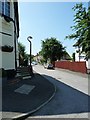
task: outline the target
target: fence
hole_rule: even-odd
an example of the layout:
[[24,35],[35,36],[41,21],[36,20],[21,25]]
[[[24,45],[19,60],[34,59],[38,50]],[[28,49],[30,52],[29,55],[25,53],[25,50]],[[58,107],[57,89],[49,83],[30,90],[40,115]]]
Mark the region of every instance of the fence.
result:
[[81,62],[77,62],[63,61],[56,61],[55,63],[55,67],[59,68],[66,69],[77,72],[86,73],[87,73],[86,62],[85,61]]

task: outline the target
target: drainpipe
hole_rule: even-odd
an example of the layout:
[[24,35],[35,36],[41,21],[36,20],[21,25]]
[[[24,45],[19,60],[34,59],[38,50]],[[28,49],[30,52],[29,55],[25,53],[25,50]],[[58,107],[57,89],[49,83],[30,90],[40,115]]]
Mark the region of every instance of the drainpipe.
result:
[[[15,14],[14,15],[14,22],[13,20],[14,24],[14,41],[15,53],[15,69],[17,72],[17,57],[16,44],[17,36],[16,32],[16,28],[15,19],[16,19]],[[14,2],[13,6],[14,4],[14,13],[17,11],[16,4]],[[17,2],[16,1],[16,3],[17,3]]]
[[[17,53],[16,48],[16,30],[15,21],[14,22],[14,40],[15,52],[15,68],[17,72],[17,56],[16,51]],[[15,20],[15,18],[13,19]]]

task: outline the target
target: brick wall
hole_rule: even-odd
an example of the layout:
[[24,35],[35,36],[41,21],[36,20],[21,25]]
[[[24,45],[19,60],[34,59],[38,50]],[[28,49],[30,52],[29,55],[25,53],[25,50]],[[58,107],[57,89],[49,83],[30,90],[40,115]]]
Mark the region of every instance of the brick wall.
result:
[[63,61],[56,61],[55,63],[55,67],[59,68],[66,69],[77,72],[86,73],[87,73],[86,62],[85,61],[81,62],[77,62]]

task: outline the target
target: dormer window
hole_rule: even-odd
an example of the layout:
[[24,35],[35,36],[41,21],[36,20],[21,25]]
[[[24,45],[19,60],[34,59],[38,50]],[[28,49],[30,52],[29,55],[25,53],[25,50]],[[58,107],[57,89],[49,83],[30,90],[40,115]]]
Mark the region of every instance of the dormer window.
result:
[[10,17],[10,2],[7,0],[3,0],[3,2],[0,1],[0,12],[1,14],[6,16],[9,17]]

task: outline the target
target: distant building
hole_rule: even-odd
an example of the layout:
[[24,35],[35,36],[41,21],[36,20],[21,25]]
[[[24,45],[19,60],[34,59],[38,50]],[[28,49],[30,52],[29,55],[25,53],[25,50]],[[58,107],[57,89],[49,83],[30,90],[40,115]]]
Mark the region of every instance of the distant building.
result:
[[19,66],[18,48],[18,44],[19,30],[19,24],[18,9],[18,2],[16,2],[13,0],[3,0],[3,3],[2,0],[0,0],[0,59],[1,63],[0,64],[0,68],[4,68],[7,71],[16,71],[17,67],[18,66]]
[[76,62],[80,62],[85,61],[86,62],[87,72],[88,73],[90,73],[90,59],[87,60],[86,55],[83,51],[83,53],[81,53],[81,49],[83,49],[78,47],[80,46],[75,46],[74,44],[75,50],[75,60]]
[[43,58],[43,56],[42,56],[37,53],[38,54],[34,56],[34,61],[38,62],[42,62],[41,61]]
[[79,48],[77,45],[75,48],[75,61],[86,61],[86,56],[84,52],[82,53],[81,54],[81,49],[83,48]]

